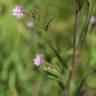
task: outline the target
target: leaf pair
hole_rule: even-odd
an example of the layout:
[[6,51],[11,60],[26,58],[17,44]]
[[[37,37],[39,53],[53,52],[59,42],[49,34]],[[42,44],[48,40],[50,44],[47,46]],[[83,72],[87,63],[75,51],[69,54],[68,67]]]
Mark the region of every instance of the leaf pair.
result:
[[76,0],[76,4],[77,8],[76,11],[79,12],[82,8],[83,4],[83,0]]

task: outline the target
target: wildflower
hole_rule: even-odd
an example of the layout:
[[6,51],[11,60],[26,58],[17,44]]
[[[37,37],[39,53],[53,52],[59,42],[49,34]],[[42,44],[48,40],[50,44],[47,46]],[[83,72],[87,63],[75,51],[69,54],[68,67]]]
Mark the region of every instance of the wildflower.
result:
[[34,65],[38,66],[41,65],[43,58],[43,54],[37,54],[34,60],[32,61],[34,61]]
[[91,24],[93,25],[96,24],[96,16],[91,16],[90,23]]
[[34,22],[30,21],[25,25],[30,29],[33,27],[33,23]]
[[24,10],[22,5],[16,5],[14,9],[12,11],[12,15],[17,17],[18,18],[25,16],[24,15]]

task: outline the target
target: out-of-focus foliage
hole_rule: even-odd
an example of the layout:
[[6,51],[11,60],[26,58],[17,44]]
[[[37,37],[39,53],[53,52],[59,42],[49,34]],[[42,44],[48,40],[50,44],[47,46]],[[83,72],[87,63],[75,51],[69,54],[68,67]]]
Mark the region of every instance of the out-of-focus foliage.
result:
[[[46,25],[51,18],[55,18],[54,19],[49,26],[48,31],[50,34],[50,38],[53,38],[58,49],[58,51],[66,63],[66,64],[70,64],[72,60],[72,36],[73,31],[75,7],[75,0],[7,0],[9,1],[4,0],[0,0],[0,96],[62,96],[61,90],[57,82],[48,79],[46,75],[46,73],[43,69],[42,66],[38,68],[34,66],[33,61],[34,58],[37,53],[43,53],[47,61],[53,64],[60,64],[57,58],[54,53],[48,46],[45,39],[40,32]],[[77,70],[78,72],[77,77],[78,81],[79,81],[83,74],[89,71],[91,66],[92,69],[96,67],[96,34],[95,32],[96,28],[94,27],[88,34],[84,44],[79,50]],[[33,19],[26,16],[25,17],[21,19],[17,19],[16,17],[12,16],[12,10],[15,5],[19,3],[23,5],[26,12],[32,14],[30,13],[34,13],[36,17],[38,17],[38,15],[41,20],[38,24],[38,19],[34,20]],[[80,15],[78,27],[79,31],[78,32],[78,39],[82,28],[86,19],[88,8],[86,2],[84,2],[84,6],[80,12],[81,13]],[[90,88],[88,89],[85,88],[88,84],[89,81],[89,87],[96,87],[93,83],[96,82],[96,76],[94,81],[92,76],[92,85],[90,82],[91,79],[87,81],[87,82],[84,86],[85,90],[86,90],[85,96],[94,96],[96,95],[95,88],[93,89]],[[27,25],[25,24],[31,20],[33,20],[34,24],[34,26],[32,29],[28,29]],[[76,84],[75,85],[73,81],[72,84],[72,88],[71,92],[75,90]],[[94,8],[94,16],[96,13],[96,8]]]

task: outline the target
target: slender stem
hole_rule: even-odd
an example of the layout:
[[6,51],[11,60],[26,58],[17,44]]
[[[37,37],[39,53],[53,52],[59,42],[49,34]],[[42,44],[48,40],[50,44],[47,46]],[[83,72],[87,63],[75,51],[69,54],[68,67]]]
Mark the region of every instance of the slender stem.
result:
[[[76,40],[77,42],[76,38],[77,30],[78,25],[77,27],[78,23],[78,12],[80,12],[76,9],[78,9],[78,5],[76,0],[76,6],[75,15],[74,22],[74,26],[73,39],[73,54],[72,63],[69,74],[68,85],[68,91],[70,90],[70,86],[72,77],[74,76],[76,63],[76,55],[77,47],[77,43]],[[68,96],[69,96],[70,93],[68,92]]]
[[[74,31],[73,34],[73,54],[72,65],[72,69],[73,73],[72,71],[73,74],[75,70],[76,61],[76,57],[77,45],[76,40],[77,42],[76,38],[77,28],[78,23],[77,25],[78,21],[78,11],[76,11],[75,16]],[[77,4],[76,3],[76,5],[77,5]]]
[[78,11],[77,10],[78,4],[76,4],[76,9],[74,22],[74,26],[73,39],[73,52],[72,65],[70,69],[69,79],[69,83],[75,71],[76,61],[77,57],[76,59],[77,46],[77,41],[76,43],[77,40],[76,39],[77,29],[78,25],[77,27],[78,23]]

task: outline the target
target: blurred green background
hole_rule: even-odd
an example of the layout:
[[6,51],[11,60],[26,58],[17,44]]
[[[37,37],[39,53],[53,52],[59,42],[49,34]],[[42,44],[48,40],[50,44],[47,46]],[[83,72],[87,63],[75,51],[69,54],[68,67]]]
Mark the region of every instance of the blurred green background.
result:
[[[54,53],[48,46],[48,45],[40,32],[41,29],[47,24],[50,19],[54,17],[54,19],[50,25],[49,27],[50,37],[54,39],[56,43],[55,43],[58,49],[58,51],[67,64],[71,64],[72,54],[72,36],[74,20],[74,0],[7,0],[9,1],[4,0],[0,0],[0,96],[62,96],[59,86],[54,80],[49,80],[46,75],[46,72],[41,67],[39,68],[35,68],[33,62],[33,60],[36,54],[42,52],[44,55],[47,61],[53,63],[51,64],[59,63],[59,62]],[[78,63],[77,67],[78,71],[78,80],[79,80],[81,76],[89,70],[96,67],[96,31],[95,33],[96,29],[95,27],[92,31],[88,33],[87,38],[84,44],[84,46],[80,48],[78,57]],[[21,4],[23,5],[26,12],[32,14],[30,13],[38,12],[34,14],[36,16],[40,15],[41,23],[38,23],[38,21],[33,19],[26,16],[25,16],[21,19],[17,19],[16,17],[12,16],[12,10],[16,4]],[[86,13],[87,8],[85,3],[85,7],[81,10],[80,15],[78,27],[78,38],[85,20],[87,12]],[[90,82],[95,84],[90,84],[90,85],[95,88],[86,88],[86,91],[85,96],[96,96],[95,87],[96,89],[96,74],[94,77]],[[25,24],[31,20],[33,20],[34,25],[32,29],[29,29]],[[87,86],[85,83],[85,87]],[[94,14],[96,14],[95,11]]]

